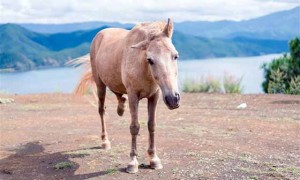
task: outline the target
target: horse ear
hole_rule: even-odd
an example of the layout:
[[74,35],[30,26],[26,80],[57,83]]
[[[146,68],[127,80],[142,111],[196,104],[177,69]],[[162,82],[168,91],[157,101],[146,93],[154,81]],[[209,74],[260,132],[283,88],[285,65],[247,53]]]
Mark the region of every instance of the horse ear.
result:
[[131,46],[131,48],[135,48],[145,50],[147,49],[149,43],[148,40],[143,40],[145,41],[142,41],[136,44]]
[[168,17],[168,21],[163,31],[163,32],[167,37],[171,38],[173,33],[173,21],[169,18]]

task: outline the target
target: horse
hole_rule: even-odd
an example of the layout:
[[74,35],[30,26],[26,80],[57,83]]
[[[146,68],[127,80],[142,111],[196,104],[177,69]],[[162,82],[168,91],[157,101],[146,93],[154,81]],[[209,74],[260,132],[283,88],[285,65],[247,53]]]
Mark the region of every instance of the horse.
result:
[[[180,105],[180,97],[177,80],[178,72],[177,61],[179,57],[178,52],[172,43],[173,23],[169,17],[167,23],[163,21],[142,23],[138,24],[129,30],[118,28],[109,28],[99,31],[92,41],[90,51],[90,57],[80,61],[88,64],[90,68],[83,74],[75,90],[75,94],[82,95],[92,84],[96,84],[98,103],[98,111],[101,119],[102,131],[101,136],[103,149],[111,149],[111,144],[108,138],[104,116],[105,110],[105,105],[106,86],[116,95],[118,102],[117,112],[120,117],[124,114],[125,104],[128,98],[130,112],[131,116],[130,131],[132,137],[130,157],[130,161],[126,169],[127,173],[134,173],[138,172],[137,148],[136,142],[140,127],[138,120],[138,109],[139,101],[144,98],[148,98],[148,120],[149,142],[148,154],[150,161],[150,167],[153,169],[162,169],[163,167],[160,159],[157,155],[155,141],[156,111],[157,104],[161,90],[163,97],[163,101],[170,110],[177,109]],[[127,99],[124,95],[127,94]]]

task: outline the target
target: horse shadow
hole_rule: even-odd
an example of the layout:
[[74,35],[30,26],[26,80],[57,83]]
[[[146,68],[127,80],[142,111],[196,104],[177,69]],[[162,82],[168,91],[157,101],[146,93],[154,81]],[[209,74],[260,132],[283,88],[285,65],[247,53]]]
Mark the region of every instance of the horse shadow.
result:
[[[14,150],[14,154],[8,156],[0,160],[0,179],[51,179],[85,179],[99,177],[111,173],[107,170],[96,172],[84,174],[75,174],[76,170],[79,168],[79,164],[71,160],[73,158],[81,158],[89,155],[87,154],[74,154],[70,155],[63,152],[49,153],[45,152],[45,148],[38,142],[30,142]],[[123,173],[127,172],[125,168],[119,168],[115,170]],[[93,147],[87,149],[102,149],[99,147]],[[61,166],[56,165],[62,162],[65,164]]]

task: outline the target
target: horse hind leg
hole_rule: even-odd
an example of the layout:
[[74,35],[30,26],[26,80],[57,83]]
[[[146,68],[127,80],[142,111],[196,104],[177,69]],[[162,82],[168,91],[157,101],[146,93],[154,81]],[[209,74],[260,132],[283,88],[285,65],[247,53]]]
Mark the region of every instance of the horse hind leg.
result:
[[104,107],[105,102],[106,90],[106,86],[103,82],[99,81],[97,84],[98,102],[99,100],[98,109],[101,121],[102,130],[101,134],[102,144],[102,148],[107,150],[111,148],[111,144],[109,140],[108,139],[104,114],[105,114],[105,105]]

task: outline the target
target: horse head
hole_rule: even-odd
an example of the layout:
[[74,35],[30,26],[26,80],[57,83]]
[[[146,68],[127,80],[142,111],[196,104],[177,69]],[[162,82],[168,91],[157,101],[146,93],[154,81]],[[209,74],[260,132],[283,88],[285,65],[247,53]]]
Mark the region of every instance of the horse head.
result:
[[173,23],[170,18],[161,33],[155,36],[151,37],[132,46],[132,48],[137,48],[145,50],[146,54],[144,59],[149,65],[153,79],[157,83],[161,90],[163,95],[163,99],[165,103],[169,109],[175,109],[179,107],[180,99],[180,94],[179,94],[177,78],[178,74],[177,62],[179,55],[177,51],[172,42],[173,27]]

